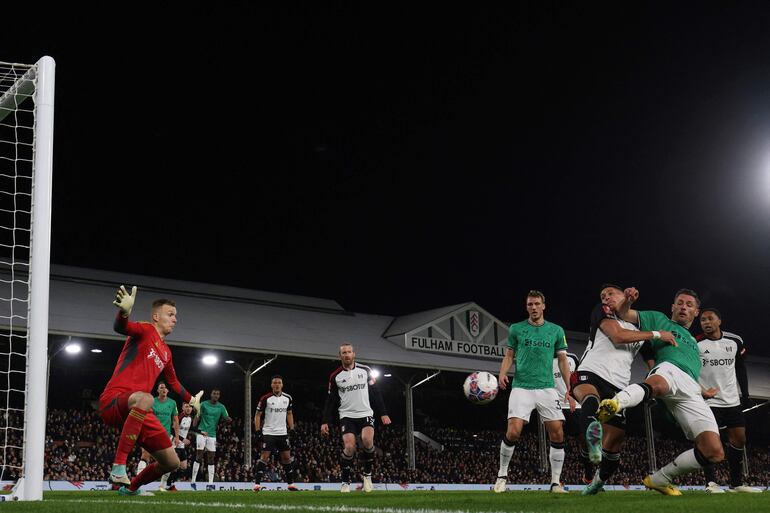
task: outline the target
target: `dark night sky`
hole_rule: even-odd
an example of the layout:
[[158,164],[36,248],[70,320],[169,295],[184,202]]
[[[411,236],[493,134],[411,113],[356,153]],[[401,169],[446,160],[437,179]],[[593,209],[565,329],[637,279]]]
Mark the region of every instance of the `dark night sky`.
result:
[[761,323],[770,304],[770,6],[765,2],[641,2],[587,6],[521,3],[499,12],[467,4],[468,10],[388,4],[341,7],[315,4],[267,7],[235,2],[233,6],[128,7],[120,12],[78,11],[70,6],[45,21],[28,21],[36,35],[0,46],[0,60],[30,62],[47,53],[57,60],[54,204],[52,262],[333,298],[352,311],[397,315],[472,300],[507,322],[525,317],[524,296],[531,287],[546,292],[548,319],[584,332],[601,283],[610,280],[641,289],[640,308],[668,310],[675,289],[693,287],[726,315],[724,327],[743,334],[752,353],[769,355]]

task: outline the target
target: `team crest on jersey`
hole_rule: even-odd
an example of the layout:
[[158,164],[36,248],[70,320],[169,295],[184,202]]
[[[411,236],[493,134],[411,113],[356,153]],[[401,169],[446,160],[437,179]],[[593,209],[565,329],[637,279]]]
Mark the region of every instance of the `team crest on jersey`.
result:
[[478,311],[474,310],[470,310],[468,313],[468,327],[470,332],[473,337],[478,337],[480,333],[480,315]]

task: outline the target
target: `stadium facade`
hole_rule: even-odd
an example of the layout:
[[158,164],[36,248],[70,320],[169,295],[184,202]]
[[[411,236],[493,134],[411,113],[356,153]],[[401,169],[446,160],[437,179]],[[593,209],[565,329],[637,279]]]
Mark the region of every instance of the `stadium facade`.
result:
[[[51,271],[49,330],[51,334],[118,339],[113,329],[115,310],[111,303],[116,287],[121,284],[137,285],[140,291],[135,312],[148,312],[152,300],[158,297],[168,297],[178,301],[184,319],[167,341],[173,345],[337,360],[337,350],[341,340],[354,343],[363,362],[432,370],[458,371],[487,370],[496,374],[504,351],[508,324],[496,318],[479,305],[471,301],[398,317],[348,311],[334,300],[254,290],[67,266],[53,265]],[[751,396],[757,398],[770,398],[770,359],[751,355],[747,362]],[[587,333],[567,331],[570,350],[580,355],[585,347]],[[642,362],[636,359],[632,379],[641,381],[645,372]]]

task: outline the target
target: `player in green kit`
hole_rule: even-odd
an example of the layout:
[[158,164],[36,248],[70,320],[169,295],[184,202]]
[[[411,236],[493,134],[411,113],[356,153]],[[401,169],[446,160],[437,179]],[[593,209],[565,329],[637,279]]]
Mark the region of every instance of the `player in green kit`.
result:
[[[168,388],[165,382],[160,381],[157,387],[157,395],[154,399],[152,411],[162,426],[167,433],[174,444],[178,443],[179,424],[177,404],[174,400],[168,398]],[[140,461],[137,467],[137,474],[141,472],[152,459],[151,454],[142,448]],[[166,491],[166,482],[171,472],[162,475],[159,491]]]
[[[724,451],[720,439],[718,426],[711,410],[704,400],[704,394],[710,397],[716,393],[716,389],[702,390],[698,381],[701,365],[697,341],[688,330],[699,311],[700,301],[696,293],[688,289],[680,289],[675,295],[670,318],[658,311],[638,311],[628,308],[638,297],[637,289],[631,288],[624,291],[628,299],[624,311],[618,312],[625,321],[638,324],[641,331],[651,331],[654,337],[651,343],[651,354],[646,358],[654,360],[654,366],[643,383],[631,384],[616,394],[613,398],[602,400],[596,413],[599,421],[606,422],[623,409],[635,406],[652,397],[660,399],[672,414],[688,438],[694,442],[694,448],[679,455],[670,463],[643,480],[644,485],[665,495],[681,495],[680,491],[671,483],[674,478],[700,469],[711,463],[719,463],[724,457]],[[671,331],[675,339],[673,344],[662,341],[659,331]]]
[[[178,410],[176,401],[168,397],[168,388],[164,382],[159,382],[157,389],[158,395],[154,400],[153,411],[163,427],[169,435],[175,448],[179,442],[179,421]],[[170,472],[162,475],[158,491],[166,491],[166,485]]]
[[545,298],[541,291],[531,290],[527,296],[526,305],[529,316],[527,320],[511,325],[509,330],[508,347],[500,369],[499,384],[501,389],[506,389],[509,381],[507,373],[515,361],[516,365],[509,398],[507,430],[500,446],[500,465],[494,491],[498,493],[506,491],[508,469],[514,450],[514,444],[520,437],[524,424],[528,422],[533,409],[537,410],[545,425],[550,442],[549,458],[551,467],[551,481],[550,492],[555,493],[567,493],[559,483],[564,460],[564,445],[562,399],[554,386],[553,358],[557,357],[560,371],[566,387],[566,393],[563,399],[573,413],[576,405],[570,394],[570,371],[565,333],[561,327],[544,319]]
[[201,403],[200,413],[193,422],[199,433],[196,439],[196,460],[193,466],[191,481],[191,487],[197,491],[196,479],[201,463],[206,455],[208,479],[207,490],[214,490],[216,443],[216,432],[219,421],[232,422],[225,406],[219,400],[221,392],[216,388],[211,391],[210,399]]

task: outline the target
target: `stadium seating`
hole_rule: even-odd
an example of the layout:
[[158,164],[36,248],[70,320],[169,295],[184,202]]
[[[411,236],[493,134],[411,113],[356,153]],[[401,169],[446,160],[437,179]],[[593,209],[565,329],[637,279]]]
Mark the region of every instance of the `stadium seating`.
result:
[[[448,427],[423,429],[430,437],[445,445],[445,450],[439,453],[420,443],[416,446],[417,470],[408,469],[403,426],[392,425],[377,431],[376,443],[378,452],[373,478],[377,482],[404,483],[491,483],[495,480],[501,429],[472,432]],[[45,479],[77,481],[104,479],[109,471],[118,433],[104,424],[96,411],[78,410],[49,410],[47,429]],[[318,423],[298,422],[294,444],[298,482],[333,482],[339,480],[339,434],[334,432],[331,439],[321,438]],[[244,467],[242,453],[242,419],[234,419],[234,423],[220,427],[216,481],[253,481],[253,469]],[[510,473],[510,482],[525,484],[546,482],[549,476],[541,472],[536,437],[526,432],[517,445]],[[627,440],[621,465],[613,481],[618,484],[638,484],[647,468],[646,447],[644,438],[632,437]],[[751,466],[750,481],[761,485],[770,481],[770,464],[767,447],[757,446],[750,448],[749,461]],[[562,476],[565,483],[580,483],[581,469],[577,459],[577,440],[568,438],[567,458]],[[656,439],[658,462],[670,461],[685,448],[683,442]],[[274,458],[265,477],[264,482],[283,481],[282,471]],[[688,475],[680,484],[702,485],[702,473]],[[134,473],[139,454],[138,449],[129,462],[130,473]],[[19,421],[6,418],[7,424],[0,424],[0,436],[5,436],[6,426]],[[719,466],[719,476],[723,483],[727,481],[727,467]],[[0,457],[14,458],[19,456],[10,451]],[[253,462],[258,458],[258,447],[254,443]],[[16,476],[6,475],[3,479],[12,479]],[[8,430],[9,436],[13,436],[14,430]]]

